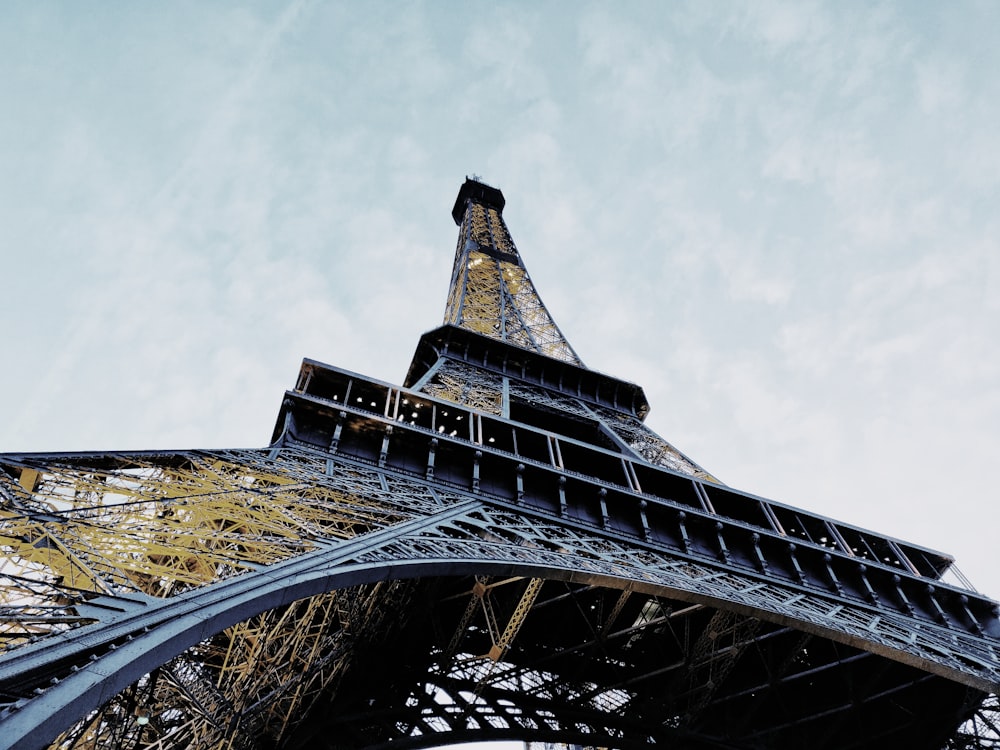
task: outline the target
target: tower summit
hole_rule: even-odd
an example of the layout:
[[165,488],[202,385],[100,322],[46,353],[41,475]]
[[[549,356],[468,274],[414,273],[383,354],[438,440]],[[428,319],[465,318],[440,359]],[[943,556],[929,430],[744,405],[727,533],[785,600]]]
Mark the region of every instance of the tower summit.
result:
[[452,214],[460,230],[443,325],[422,335],[402,386],[305,359],[296,384],[284,396],[270,445],[259,449],[2,454],[0,462],[0,748],[318,748],[322,750],[421,748],[461,742],[516,739],[620,748],[839,749],[999,748],[996,695],[1000,686],[1000,624],[996,602],[942,579],[955,561],[945,554],[724,486],[643,423],[649,406],[639,385],[586,368],[559,330],[537,293],[503,219],[504,195],[478,180],[465,180]]
[[500,190],[467,178],[460,190],[452,214],[460,229],[445,318],[446,323],[517,345],[544,355],[582,366],[581,362],[552,319],[535,289],[502,217],[505,200]]

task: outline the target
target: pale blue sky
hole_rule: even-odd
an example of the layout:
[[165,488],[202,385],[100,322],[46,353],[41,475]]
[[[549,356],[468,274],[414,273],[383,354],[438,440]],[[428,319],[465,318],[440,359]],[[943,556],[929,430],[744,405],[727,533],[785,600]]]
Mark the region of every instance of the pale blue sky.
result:
[[401,381],[419,334],[441,322],[456,233],[449,211],[464,175],[475,173],[505,191],[507,224],[550,311],[587,365],[645,386],[654,429],[731,485],[950,552],[982,591],[1000,596],[1000,573],[993,558],[998,515],[994,474],[1000,452],[1000,44],[1000,3],[577,3],[25,3],[5,5],[0,28],[0,243],[6,359],[0,374],[0,451],[260,446],[267,442],[284,389],[293,386],[300,360],[308,356],[394,382]]

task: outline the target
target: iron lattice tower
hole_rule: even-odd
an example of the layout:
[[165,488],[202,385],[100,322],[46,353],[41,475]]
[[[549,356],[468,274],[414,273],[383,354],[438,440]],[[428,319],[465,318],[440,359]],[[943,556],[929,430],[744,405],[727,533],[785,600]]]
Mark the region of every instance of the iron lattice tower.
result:
[[512,739],[629,748],[653,744],[675,748],[1000,748],[995,720],[1000,674],[1000,625],[996,603],[942,579],[954,561],[947,555],[723,486],[643,424],[648,406],[641,387],[585,368],[542,304],[502,218],[504,198],[498,189],[467,179],[452,211],[460,230],[444,325],[422,336],[402,388],[307,359],[283,401],[271,445],[263,449],[0,455],[0,707],[0,746],[7,748],[417,748],[469,740]]

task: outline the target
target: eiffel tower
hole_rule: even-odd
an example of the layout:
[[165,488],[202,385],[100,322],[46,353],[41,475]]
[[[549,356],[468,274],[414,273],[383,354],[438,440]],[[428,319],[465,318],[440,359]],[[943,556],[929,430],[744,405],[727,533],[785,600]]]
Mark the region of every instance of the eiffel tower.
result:
[[423,335],[401,387],[308,359],[283,400],[270,446],[260,449],[0,454],[0,748],[321,748],[422,748],[468,741],[510,740],[617,748],[999,748],[1000,626],[997,603],[943,578],[955,561],[945,554],[727,487],[643,424],[649,407],[640,386],[586,368],[544,307],[503,219],[503,193],[477,180],[465,180],[451,213],[460,230],[443,325]]

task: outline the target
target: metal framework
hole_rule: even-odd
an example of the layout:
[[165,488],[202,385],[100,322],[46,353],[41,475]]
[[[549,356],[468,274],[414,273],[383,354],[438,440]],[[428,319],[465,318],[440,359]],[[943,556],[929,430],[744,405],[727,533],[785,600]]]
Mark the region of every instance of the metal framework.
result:
[[947,582],[954,560],[948,555],[726,487],[642,423],[649,407],[640,387],[587,369],[556,327],[532,285],[502,217],[504,198],[495,188],[467,179],[452,213],[461,230],[444,325],[422,336],[402,387],[306,359],[295,388],[285,394],[270,446],[248,450],[1,455],[0,470],[0,748],[419,748],[472,740],[505,739],[619,748],[665,745],[674,748],[1000,748],[1000,608],[964,584]]

